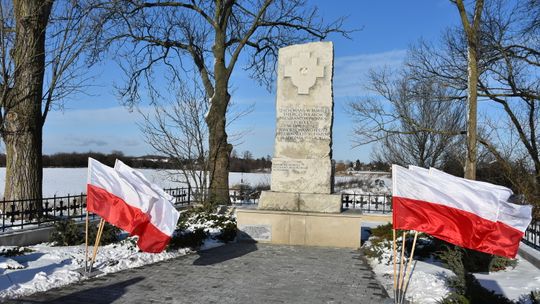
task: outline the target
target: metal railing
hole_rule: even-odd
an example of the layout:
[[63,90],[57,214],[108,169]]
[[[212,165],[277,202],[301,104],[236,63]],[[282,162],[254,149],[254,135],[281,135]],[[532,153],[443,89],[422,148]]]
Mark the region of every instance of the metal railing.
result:
[[[78,195],[56,196],[41,199],[41,204],[33,200],[23,199],[25,200],[6,200],[0,201],[0,233],[10,230],[19,230],[37,228],[41,226],[52,224],[60,220],[68,219],[83,220],[86,215],[86,194],[82,193]],[[190,196],[192,192],[190,188],[172,188],[164,190],[175,198],[174,205],[178,207],[190,204],[191,200]],[[95,213],[90,215],[92,219],[96,217]]]
[[540,220],[536,220],[538,221],[534,221],[530,224],[525,232],[522,242],[538,250],[540,250]]
[[[41,199],[41,209],[35,207],[38,206],[35,200],[22,200],[0,201],[0,233],[11,230],[33,229],[46,225],[50,225],[60,220],[68,219],[83,220],[86,214],[86,194],[82,193],[78,195],[56,196]],[[360,210],[364,213],[371,213],[388,214],[392,213],[392,195],[364,194],[352,194],[342,193],[341,200],[343,210],[354,209]],[[174,203],[177,208],[202,202],[202,198],[206,197],[208,189],[183,188],[170,188],[164,190],[174,197]],[[258,205],[261,191],[246,189],[229,189],[231,204],[236,205]],[[522,241],[535,249],[540,250],[540,221],[533,221],[526,231]],[[90,215],[92,219],[96,217],[95,213]]]
[[352,194],[342,193],[342,208],[346,210],[349,209],[358,209],[365,213],[376,213],[385,214],[392,213],[392,195],[368,194]]
[[[86,215],[86,194],[82,193],[78,195],[56,196],[41,199],[41,204],[33,200],[8,200],[0,201],[0,233],[13,230],[33,229],[52,224],[60,220],[70,219],[77,220],[83,220]],[[197,189],[189,187],[182,188],[172,188],[164,189],[164,191],[174,197],[174,203],[177,208],[198,203],[202,203],[202,198],[206,197],[209,189]],[[252,191],[248,189],[233,190],[229,189],[231,202],[236,205],[244,205],[246,204],[257,205],[260,195],[260,191]],[[93,219],[97,217],[95,214],[88,214]]]

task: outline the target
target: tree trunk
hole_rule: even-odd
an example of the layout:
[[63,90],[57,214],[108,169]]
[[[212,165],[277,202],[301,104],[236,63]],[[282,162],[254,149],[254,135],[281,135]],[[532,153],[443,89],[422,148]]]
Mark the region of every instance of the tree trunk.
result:
[[206,120],[209,131],[209,177],[210,181],[209,186],[209,195],[205,206],[212,207],[221,204],[229,204],[229,194],[228,190],[229,186],[229,158],[232,151],[232,145],[227,142],[226,123],[226,112],[230,97],[228,93],[226,84],[221,83],[216,85],[210,108]]
[[[13,4],[16,23],[15,29],[16,31],[15,42],[12,54],[15,66],[14,85],[10,93],[7,103],[4,107],[5,113],[5,128],[3,134],[6,147],[6,181],[4,198],[8,200],[30,199],[35,201],[30,208],[41,210],[42,182],[42,108],[43,83],[45,64],[45,32],[53,1],[14,0]],[[23,208],[28,211],[28,205]],[[20,211],[22,206],[18,206]]]
[[483,11],[484,0],[476,0],[472,22],[469,21],[463,0],[456,0],[455,3],[458,9],[462,23],[463,28],[466,35],[467,45],[468,67],[468,78],[467,89],[468,97],[467,138],[466,142],[467,152],[464,171],[464,177],[472,180],[476,179],[477,147],[477,95],[478,73],[478,34],[480,26],[482,9]]
[[464,174],[464,177],[468,179],[475,180],[476,176],[477,150],[477,90],[478,76],[477,57],[476,42],[471,40],[476,40],[476,32],[473,36],[468,38],[469,42],[468,51],[468,106],[467,129],[467,139],[466,141],[467,151]]
[[[6,122],[7,130],[4,135],[4,140],[6,148],[6,165],[5,200],[11,200],[32,199],[33,203],[19,203],[15,204],[15,210],[35,210],[37,214],[29,214],[25,217],[30,217],[39,216],[41,208],[42,186],[42,130],[40,122],[35,122],[36,117],[33,111],[15,110],[6,117]],[[6,206],[10,212],[11,206]]]

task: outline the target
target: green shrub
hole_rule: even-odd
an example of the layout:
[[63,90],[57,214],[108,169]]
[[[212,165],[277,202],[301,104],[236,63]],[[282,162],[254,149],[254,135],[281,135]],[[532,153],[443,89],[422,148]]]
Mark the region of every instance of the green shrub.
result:
[[11,257],[23,255],[27,253],[33,252],[33,250],[29,248],[25,247],[20,247],[18,246],[13,248],[7,249],[1,249],[0,252],[0,256],[9,257]]
[[[371,229],[371,236],[373,237],[377,237],[381,239],[392,241],[393,239],[393,227],[392,223],[387,223],[389,224],[381,225]],[[397,236],[401,235],[401,231],[396,231],[396,236]]]
[[[393,243],[393,227],[391,223],[387,224],[381,225],[371,229],[371,235],[369,239],[370,245],[363,247],[363,253],[370,258],[376,258],[381,264],[384,260],[386,264],[390,263],[388,255],[383,257],[382,255],[384,254],[392,251]],[[415,258],[429,258],[434,251],[432,247],[432,238],[422,233],[419,233],[417,239],[415,253]],[[405,248],[405,255],[409,257],[414,239],[413,232],[410,231],[406,233]],[[396,233],[397,242],[396,249],[400,253],[402,244],[401,240],[404,230],[397,230]]]
[[[445,259],[444,254],[452,254],[447,251],[459,251],[461,254],[461,258],[463,266],[468,272],[476,273],[479,272],[494,272],[506,269],[508,267],[514,268],[517,264],[517,260],[513,259],[509,259],[504,257],[491,255],[486,253],[476,251],[464,248],[441,241],[442,243],[437,252],[437,256],[444,262]],[[450,266],[449,269],[454,270]]]
[[478,303],[507,304],[512,304],[513,302],[501,295],[495,294],[494,292],[483,287],[478,281],[468,270],[466,265],[467,261],[470,257],[471,251],[457,246],[446,246],[446,250],[439,251],[438,256],[445,265],[448,268],[454,272],[455,276],[448,279],[447,282],[447,286],[451,288],[452,292],[444,299],[439,303],[469,303],[473,304]]
[[181,213],[177,226],[177,230],[170,243],[169,248],[174,249],[185,247],[193,248],[195,249],[199,247],[203,244],[205,239],[210,238],[216,239],[222,242],[229,242],[235,239],[237,231],[237,226],[236,219],[232,216],[217,214],[208,211],[204,208],[191,208]]
[[237,232],[237,225],[235,220],[234,222],[230,222],[222,224],[221,229],[221,233],[216,236],[217,239],[225,243],[232,242],[236,238]]
[[71,219],[57,221],[54,225],[54,230],[50,237],[50,242],[53,243],[53,246],[69,246],[78,245],[84,242],[84,235],[81,228]]
[[[53,227],[55,229],[51,235],[50,241],[55,246],[72,246],[81,244],[85,242],[85,229],[84,225],[78,225],[72,220],[62,220],[55,223]],[[121,231],[120,229],[112,225],[105,223],[105,224],[100,241],[100,245],[106,245],[118,242]],[[89,224],[89,232],[88,241],[91,246],[94,243],[98,228],[98,223]]]
[[466,281],[466,291],[464,296],[469,300],[471,304],[481,303],[502,304],[513,304],[515,303],[502,295],[495,294],[494,292],[483,287],[478,281],[472,274],[467,274],[465,279]]
[[200,228],[193,231],[189,231],[179,232],[173,235],[169,244],[169,249],[173,249],[186,248],[196,249],[200,247],[204,242],[204,241],[208,236],[204,229],[205,228]]
[[[120,240],[120,235],[122,230],[108,223],[105,223],[104,227],[100,241],[100,245],[106,245],[116,243]],[[94,244],[98,229],[99,223],[89,225],[89,234],[88,238],[90,244]]]
[[529,295],[529,297],[531,304],[540,304],[540,291],[531,291]]
[[504,270],[509,267],[515,268],[517,265],[517,259],[509,259],[505,257],[498,256],[494,256],[491,261],[491,262],[489,266],[489,270],[490,272],[494,272]]
[[453,292],[452,292],[449,294],[443,299],[439,301],[437,301],[437,303],[442,304],[470,304],[470,301],[464,296],[460,294]]

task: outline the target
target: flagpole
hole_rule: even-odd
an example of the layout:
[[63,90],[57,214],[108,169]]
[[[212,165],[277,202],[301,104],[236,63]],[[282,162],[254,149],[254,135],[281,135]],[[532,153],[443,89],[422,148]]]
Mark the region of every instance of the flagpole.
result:
[[415,233],[411,251],[408,264],[407,265],[407,270],[405,273],[405,280],[403,288],[403,293],[401,299],[402,304],[405,299],[405,293],[409,283],[412,273],[410,273],[412,266],[412,262],[414,255],[415,248],[418,234],[418,231],[415,231]]
[[397,282],[396,273],[397,271],[396,266],[397,268],[396,261],[397,250],[396,241],[396,230],[394,229],[392,229],[393,233],[393,284],[394,298],[396,301],[397,297]]
[[404,258],[405,242],[406,232],[404,231],[402,235],[402,245],[400,259],[399,275],[398,276],[399,279],[397,293],[397,298],[399,304],[399,300],[401,292],[401,288],[403,279],[403,274],[402,276],[404,265]]
[[86,211],[85,230],[85,272],[88,272],[88,235],[89,219],[88,210]]
[[93,271],[92,270],[93,264],[95,261],[99,244],[103,230],[103,229],[105,222],[103,218],[102,218],[99,225],[96,237],[93,254],[90,266],[89,272]]

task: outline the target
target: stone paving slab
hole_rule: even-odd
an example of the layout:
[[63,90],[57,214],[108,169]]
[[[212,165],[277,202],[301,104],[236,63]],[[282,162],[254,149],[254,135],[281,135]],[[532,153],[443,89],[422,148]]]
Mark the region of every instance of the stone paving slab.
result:
[[388,302],[388,295],[376,280],[372,271],[360,252],[355,250],[294,246],[284,246],[247,243],[235,243],[179,258],[116,273],[13,301],[10,303],[202,303],[218,303],[222,304],[243,303],[383,303]]

